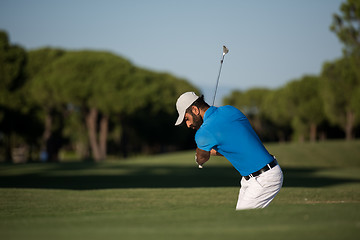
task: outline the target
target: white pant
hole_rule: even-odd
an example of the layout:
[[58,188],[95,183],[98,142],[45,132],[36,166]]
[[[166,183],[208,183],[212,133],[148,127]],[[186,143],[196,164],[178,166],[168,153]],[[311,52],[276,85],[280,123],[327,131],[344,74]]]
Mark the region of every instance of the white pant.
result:
[[263,173],[256,177],[252,177],[248,180],[242,178],[241,182],[241,186],[239,194],[238,201],[236,206],[236,210],[240,210],[258,208],[264,208],[269,205],[269,204],[280,190],[282,186],[283,180],[283,174],[279,165],[276,165],[275,167]]

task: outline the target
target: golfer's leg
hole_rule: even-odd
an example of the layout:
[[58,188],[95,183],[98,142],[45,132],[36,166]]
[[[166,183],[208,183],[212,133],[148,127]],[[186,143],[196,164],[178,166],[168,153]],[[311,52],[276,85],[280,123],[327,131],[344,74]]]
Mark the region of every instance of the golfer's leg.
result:
[[248,186],[248,182],[243,178],[242,179],[240,182],[241,186],[240,187],[236,209],[240,208],[244,205],[243,200],[244,202],[244,197],[247,191]]
[[[255,178],[250,178],[248,181],[243,178],[239,196],[236,208],[236,210],[240,210],[257,208],[258,202],[258,196],[261,195],[262,190],[263,192],[263,187],[261,186],[257,183]],[[245,188],[243,187],[246,186]]]
[[283,175],[279,166],[277,166],[272,169],[260,175],[259,177],[251,178],[247,181],[244,178],[242,181],[242,186],[245,185],[246,187],[243,192],[240,191],[238,202],[235,210],[251,209],[256,208],[263,208],[267,206],[274,198],[281,188],[283,180]]
[[280,190],[282,186],[283,182],[283,174],[279,165],[277,165],[277,166],[261,175],[259,176],[262,176],[256,179],[258,183],[264,187],[264,190],[259,198],[259,207],[263,208],[269,205],[272,200],[273,200]]

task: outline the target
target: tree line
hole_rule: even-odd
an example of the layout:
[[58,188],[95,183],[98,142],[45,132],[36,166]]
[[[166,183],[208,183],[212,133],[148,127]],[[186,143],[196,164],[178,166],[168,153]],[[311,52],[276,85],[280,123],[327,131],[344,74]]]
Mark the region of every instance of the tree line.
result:
[[349,0],[340,5],[341,15],[335,14],[330,28],[344,45],[342,57],[333,61],[325,62],[319,75],[306,76],[296,79],[277,89],[272,90],[259,88],[246,91],[234,91],[223,100],[223,104],[231,104],[243,110],[251,120],[254,127],[262,138],[269,141],[285,140],[314,141],[327,138],[344,136],[348,140],[353,139],[359,131],[360,115],[360,1]]
[[28,51],[10,43],[6,32],[2,31],[0,35],[0,140],[1,144],[0,151],[2,160],[26,158],[42,159],[48,161],[58,161],[60,149],[67,148],[76,152],[78,158],[86,159],[91,158],[97,161],[105,160],[108,153],[125,156],[137,152],[152,153],[183,149],[193,145],[191,133],[173,127],[177,114],[174,105],[178,96],[185,91],[200,92],[185,79],[181,79],[167,73],[160,73],[137,67],[126,59],[108,52],[92,51],[67,51],[62,49],[44,48]]

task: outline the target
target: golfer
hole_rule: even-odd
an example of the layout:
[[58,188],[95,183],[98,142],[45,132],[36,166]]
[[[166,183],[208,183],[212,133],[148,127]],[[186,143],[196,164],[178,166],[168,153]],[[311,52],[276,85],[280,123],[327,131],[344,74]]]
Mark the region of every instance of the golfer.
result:
[[197,146],[195,160],[200,167],[209,160],[210,155],[217,155],[224,156],[237,170],[242,175],[241,184],[236,210],[259,208],[263,208],[269,205],[281,188],[283,181],[283,175],[280,167],[275,158],[268,152],[251,126],[249,121],[243,113],[235,107],[229,106],[218,107],[210,106],[205,102],[203,96],[199,97],[193,92],[186,92],[179,97],[176,103],[176,107],[179,115],[175,125],[179,125],[185,121],[188,128],[196,129],[195,139]]

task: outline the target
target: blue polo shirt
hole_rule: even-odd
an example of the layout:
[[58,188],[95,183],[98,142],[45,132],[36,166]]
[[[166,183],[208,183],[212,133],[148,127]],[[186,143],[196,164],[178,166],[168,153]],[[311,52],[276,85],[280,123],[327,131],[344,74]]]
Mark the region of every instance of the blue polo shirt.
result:
[[246,176],[257,171],[269,163],[273,161],[273,157],[268,152],[251,126],[250,123],[244,114],[236,108],[231,106],[224,106],[222,107],[210,107],[205,113],[203,123],[196,133],[195,140],[198,148],[207,151],[213,149],[217,151],[230,161],[233,166],[239,171],[242,176]]

